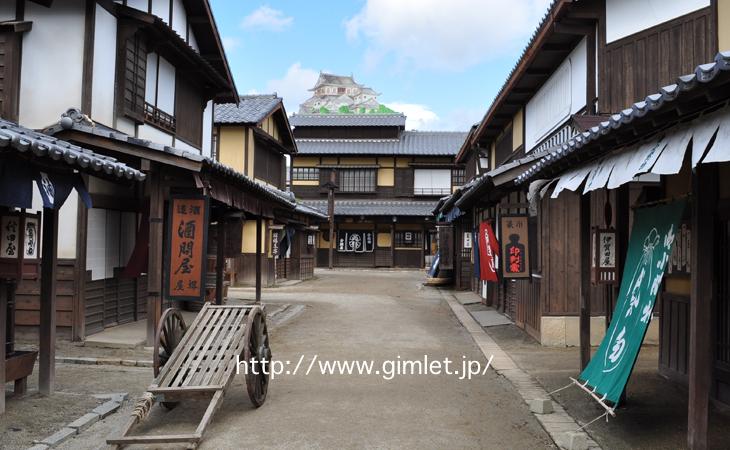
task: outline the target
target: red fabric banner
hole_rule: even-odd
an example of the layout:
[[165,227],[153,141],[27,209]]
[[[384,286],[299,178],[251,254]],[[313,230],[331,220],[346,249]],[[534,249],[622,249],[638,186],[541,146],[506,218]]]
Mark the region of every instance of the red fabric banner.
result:
[[485,221],[480,223],[479,234],[480,270],[480,279],[494,282],[498,281],[496,266],[496,258],[499,253],[499,246],[491,226],[491,221]]

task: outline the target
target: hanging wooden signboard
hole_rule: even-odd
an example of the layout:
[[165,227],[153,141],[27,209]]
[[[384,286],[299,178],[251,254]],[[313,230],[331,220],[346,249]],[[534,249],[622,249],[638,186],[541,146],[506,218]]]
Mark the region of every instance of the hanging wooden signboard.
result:
[[615,229],[602,229],[593,227],[592,231],[591,246],[592,246],[591,271],[591,282],[595,285],[613,285],[617,284],[617,237]]
[[208,200],[205,196],[187,195],[174,195],[170,200],[169,205],[165,273],[166,277],[165,288],[165,295],[168,300],[183,301],[203,301],[205,293],[204,277],[206,269],[206,258],[208,223]]
[[502,275],[505,279],[524,278],[530,278],[529,251],[529,237],[528,216],[524,215],[506,215],[500,217],[500,235],[501,247],[503,258],[502,271]]
[[13,280],[28,279],[37,279],[39,275],[39,256],[40,234],[41,215],[19,212],[5,212],[0,217],[0,278]]

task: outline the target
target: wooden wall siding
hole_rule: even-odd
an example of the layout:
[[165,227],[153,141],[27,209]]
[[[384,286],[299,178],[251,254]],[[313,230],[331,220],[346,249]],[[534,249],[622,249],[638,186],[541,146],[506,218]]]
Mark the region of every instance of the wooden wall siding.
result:
[[298,139],[302,138],[333,139],[394,139],[399,137],[399,129],[396,127],[296,127],[292,134]]
[[495,146],[495,155],[496,165],[498,166],[504,163],[510,156],[513,150],[512,146],[513,142],[512,135],[512,126],[510,125],[505,131],[498,139]]
[[615,113],[657,91],[663,86],[673,83],[677,76],[692,72],[697,65],[712,61],[717,47],[712,30],[715,26],[712,19],[711,7],[708,7],[606,45],[603,51],[599,84],[599,108],[601,113]]
[[376,247],[375,252],[375,259],[377,267],[391,267],[393,263],[392,256],[392,252],[390,247]]
[[411,268],[421,268],[424,263],[422,260],[422,254],[420,249],[408,250],[404,250],[394,249],[394,267]]
[[363,253],[347,253],[337,252],[335,248],[334,257],[334,264],[339,267],[375,267],[375,252]]
[[91,280],[91,275],[88,270],[86,274],[87,278],[85,285],[85,307],[84,311],[85,323],[85,332],[87,336],[101,331],[105,328],[146,318],[147,286],[147,277],[133,278],[120,278],[121,269],[116,269],[115,278],[96,280]]
[[105,285],[104,280],[93,280],[87,279],[85,286],[85,332],[87,336],[104,330],[104,295]]
[[[616,199],[615,191],[608,191],[606,189],[591,192],[591,226],[594,227],[606,228],[605,213],[606,202],[610,202],[612,209],[612,219],[609,226],[616,228]],[[607,299],[614,298],[617,293],[618,288],[602,285],[591,286],[591,315],[600,315],[605,314]]]
[[718,229],[718,238],[717,256],[718,263],[717,273],[724,274],[717,282],[718,290],[715,305],[715,359],[714,363],[715,389],[715,397],[724,402],[730,404],[730,275],[730,229],[730,220],[726,219],[720,222]]
[[659,366],[660,372],[671,379],[685,383],[688,381],[688,351],[689,341],[688,337],[689,319],[689,297],[663,293],[660,300],[662,315],[660,323],[660,345]]
[[254,177],[265,181],[282,189],[284,182],[282,176],[284,172],[284,156],[268,149],[258,141],[255,146],[254,165]]
[[540,340],[541,309],[540,300],[540,291],[541,285],[539,277],[531,279],[526,279],[514,280],[517,296],[520,300],[517,304],[514,318],[516,324],[522,328],[536,340]]
[[414,190],[414,172],[412,168],[396,168],[394,172],[395,184],[394,190],[396,196],[413,196]]
[[[57,270],[57,306],[56,321],[58,328],[72,327],[73,318],[74,275],[75,259],[58,259]],[[15,319],[17,327],[30,326],[36,327],[39,325],[40,311],[40,277],[36,280],[23,280],[18,286],[16,292],[16,306]]]
[[0,32],[0,117],[13,121],[17,121],[18,115],[19,79],[20,71],[20,42],[19,35],[13,32]]
[[541,209],[542,236],[541,245],[543,276],[541,285],[542,311],[544,315],[555,315],[578,314],[580,302],[580,251],[578,239],[579,233],[579,196],[571,192],[564,192],[556,199],[548,199],[542,202]]
[[145,42],[140,34],[135,34],[125,39],[121,54],[123,59],[119,65],[122,75],[122,83],[118,88],[118,92],[122,97],[116,102],[121,108],[120,115],[125,115],[141,123],[144,121],[146,72],[147,52]]
[[306,280],[310,279],[314,277],[315,257],[313,256],[302,256],[299,261],[299,280]]
[[[255,283],[255,254],[252,253],[238,254],[234,259],[235,286],[240,286],[244,285],[253,286]],[[273,258],[264,258],[262,266],[262,285],[266,287],[273,286],[275,277],[274,273],[275,269]]]
[[194,85],[178,73],[176,74],[175,89],[175,108],[176,134],[184,141],[198,148],[202,147],[203,129],[203,115],[205,102]]

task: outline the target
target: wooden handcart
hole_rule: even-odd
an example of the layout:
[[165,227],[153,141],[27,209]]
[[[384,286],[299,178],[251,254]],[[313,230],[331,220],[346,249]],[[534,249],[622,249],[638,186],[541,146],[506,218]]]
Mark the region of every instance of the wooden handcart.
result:
[[[188,328],[181,314],[177,309],[168,309],[163,313],[157,330],[153,358],[155,379],[135,406],[132,416],[124,429],[121,437],[108,439],[107,443],[118,448],[128,445],[143,444],[185,444],[190,448],[196,448],[213,416],[221,405],[225,392],[236,376],[238,361],[245,361],[250,367],[245,371],[242,363],[241,372],[245,374],[248,394],[254,406],[259,407],[265,402],[269,381],[268,366],[264,369],[262,361],[270,362],[271,354],[264,312],[259,305],[229,305],[219,306],[206,303]],[[158,402],[167,409],[172,409],[183,399],[210,398],[210,402],[195,432],[188,434],[166,435],[130,435],[133,428],[146,419],[154,403]]]

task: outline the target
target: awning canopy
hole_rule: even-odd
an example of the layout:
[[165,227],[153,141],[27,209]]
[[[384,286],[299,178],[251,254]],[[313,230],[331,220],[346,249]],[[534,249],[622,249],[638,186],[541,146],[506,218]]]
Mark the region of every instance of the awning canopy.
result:
[[568,171],[557,178],[557,182],[551,196],[556,199],[563,190],[577,191],[583,185],[582,193],[586,193],[603,188],[614,189],[633,180],[638,176],[646,174],[671,175],[680,171],[687,152],[691,150],[691,164],[693,168],[702,163],[730,162],[730,108],[726,107],[720,110],[694,120],[673,130],[642,143],[634,145]]

